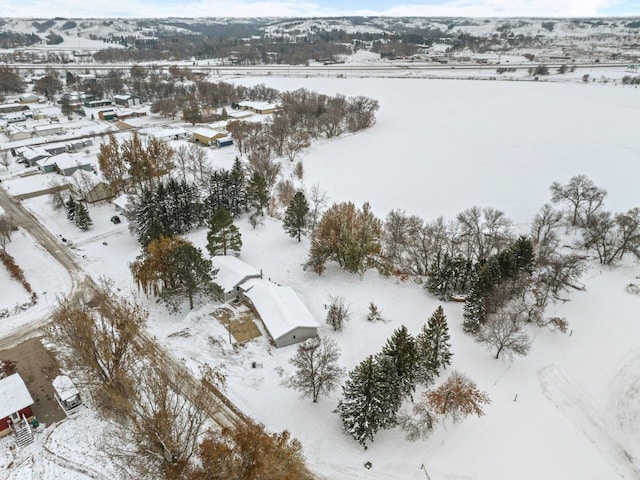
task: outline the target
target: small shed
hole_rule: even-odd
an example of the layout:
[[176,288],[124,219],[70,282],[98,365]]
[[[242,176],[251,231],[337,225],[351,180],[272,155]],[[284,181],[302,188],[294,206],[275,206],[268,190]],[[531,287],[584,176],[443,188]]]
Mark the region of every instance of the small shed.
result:
[[31,408],[34,402],[24,382],[19,373],[15,373],[0,380],[0,437],[7,435],[11,432],[11,425],[17,425],[21,418],[23,417],[29,420],[33,415]]
[[226,137],[216,139],[216,145],[219,149],[220,148],[233,145],[233,141],[232,137],[228,136]]
[[252,279],[243,283],[242,297],[248,299],[254,310],[261,319],[266,329],[278,348],[297,343],[307,339],[317,337],[319,325],[292,288],[278,285],[264,279]]
[[54,379],[52,383],[54,390],[54,394],[56,399],[65,412],[72,410],[82,404],[81,395],[69,377],[65,375],[59,375]]
[[237,297],[241,289],[241,285],[246,281],[250,279],[257,279],[262,278],[262,272],[259,270],[247,264],[234,256],[228,255],[218,255],[212,257],[213,266],[218,269],[216,276],[214,281],[222,288],[222,301],[227,302]]
[[211,129],[205,128],[200,128],[193,131],[194,139],[196,141],[209,146],[214,145],[217,139],[226,137],[227,135],[226,133]]
[[35,136],[45,137],[43,136],[59,135],[64,133],[64,129],[61,125],[51,124],[45,125],[38,125],[33,128]]

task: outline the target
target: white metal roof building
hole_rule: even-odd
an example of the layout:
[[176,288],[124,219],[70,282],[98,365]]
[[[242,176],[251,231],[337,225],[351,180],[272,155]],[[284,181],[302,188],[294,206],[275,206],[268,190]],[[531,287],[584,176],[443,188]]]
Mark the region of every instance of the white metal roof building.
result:
[[280,286],[267,280],[259,279],[251,279],[243,283],[243,295],[250,300],[268,332],[277,347],[284,347],[317,336],[319,325],[315,319],[291,287]]

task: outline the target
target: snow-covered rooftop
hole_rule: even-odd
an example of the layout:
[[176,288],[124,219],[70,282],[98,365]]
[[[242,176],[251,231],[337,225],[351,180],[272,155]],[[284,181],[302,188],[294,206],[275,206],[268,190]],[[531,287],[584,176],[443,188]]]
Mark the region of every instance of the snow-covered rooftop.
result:
[[238,259],[237,257],[228,255],[221,255],[212,257],[214,268],[219,268],[214,281],[223,288],[224,292],[228,292],[233,290],[238,285],[248,278],[261,276],[261,272],[255,268]]
[[71,400],[78,396],[79,392],[69,377],[65,375],[60,375],[53,380],[52,384],[57,393],[59,397],[62,401]]
[[259,279],[251,279],[244,283],[245,294],[251,301],[258,312],[265,326],[272,338],[276,340],[296,328],[319,328],[320,326],[292,288],[275,284],[267,280]]
[[20,374],[16,373],[0,380],[0,418],[5,418],[18,411],[34,403],[32,398]]
[[220,135],[222,132],[215,130],[207,128],[198,128],[193,131],[194,134],[196,134],[200,135],[204,137],[214,137]]

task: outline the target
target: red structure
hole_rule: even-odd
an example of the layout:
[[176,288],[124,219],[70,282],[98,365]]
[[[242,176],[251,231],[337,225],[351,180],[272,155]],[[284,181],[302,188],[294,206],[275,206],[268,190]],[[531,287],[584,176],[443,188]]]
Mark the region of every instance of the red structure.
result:
[[16,373],[0,380],[0,437],[9,434],[12,426],[18,425],[23,418],[28,419],[33,416],[31,406],[34,402],[24,382],[18,373]]

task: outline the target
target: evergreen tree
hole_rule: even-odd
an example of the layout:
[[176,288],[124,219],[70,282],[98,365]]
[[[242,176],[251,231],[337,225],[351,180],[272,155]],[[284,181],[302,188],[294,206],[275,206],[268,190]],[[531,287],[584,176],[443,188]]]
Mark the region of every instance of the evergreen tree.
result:
[[286,211],[283,223],[283,227],[288,234],[293,238],[297,238],[299,243],[301,239],[301,235],[305,233],[307,224],[307,219],[309,211],[309,206],[303,191],[297,191]]
[[230,213],[224,208],[220,208],[214,211],[209,223],[209,230],[207,237],[208,242],[206,247],[211,256],[220,255],[225,255],[229,252],[239,255],[242,245],[241,235],[238,228],[233,223],[233,219]]
[[264,214],[264,210],[267,206],[269,201],[269,191],[267,183],[264,177],[257,172],[255,172],[250,179],[247,186],[247,201],[249,206],[255,209],[255,212],[262,216]]
[[239,215],[245,211],[247,207],[246,189],[246,185],[244,170],[239,158],[236,156],[230,175],[230,181],[228,190],[230,195],[229,210],[232,215],[235,216]]
[[78,228],[83,231],[88,230],[93,224],[92,220],[87,209],[83,203],[77,202],[75,210],[75,223]]
[[397,390],[397,382],[394,363],[389,357],[382,355],[375,358],[370,356],[364,360],[349,373],[349,377],[343,386],[343,398],[339,403],[336,410],[342,421],[344,431],[350,435],[367,449],[366,441],[373,441],[373,437],[380,429],[389,428],[397,424],[396,415],[401,402]]
[[186,296],[189,300],[190,309],[194,309],[194,299],[196,295],[212,295],[215,291],[215,285],[212,280],[216,273],[212,266],[211,260],[204,258],[201,250],[187,242],[174,249],[166,260],[166,275],[170,280],[161,295],[171,310],[178,310],[180,299]]
[[393,362],[396,371],[398,392],[401,397],[407,396],[411,396],[415,389],[415,375],[418,358],[415,340],[403,324],[400,328],[396,329],[385,345],[382,350],[382,355],[390,358]]
[[69,196],[68,200],[65,203],[65,208],[67,219],[71,221],[74,221],[76,213],[77,204],[73,198],[73,197]]
[[427,324],[423,326],[421,332],[416,338],[417,349],[418,353],[417,372],[417,378],[426,385],[433,383],[434,376],[439,376],[440,369],[446,369],[446,366],[451,364],[450,339],[446,316],[441,306],[439,306],[429,319]]

